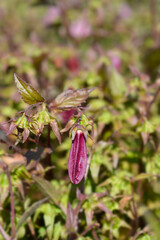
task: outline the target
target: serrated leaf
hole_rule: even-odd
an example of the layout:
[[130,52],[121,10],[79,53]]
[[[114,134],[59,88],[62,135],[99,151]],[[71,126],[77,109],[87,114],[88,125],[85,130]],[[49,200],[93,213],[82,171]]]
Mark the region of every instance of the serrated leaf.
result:
[[57,107],[60,108],[69,108],[76,107],[80,105],[89,97],[89,94],[96,88],[92,88],[88,89],[86,88],[82,88],[84,89],[72,90],[67,90],[57,96],[56,98],[50,105],[51,108]]
[[55,204],[59,206],[58,202],[60,201],[60,195],[59,193],[52,184],[53,183],[51,183],[48,181],[36,176],[32,175],[33,180],[35,181],[41,191],[52,200]]
[[15,83],[17,88],[23,99],[25,103],[28,103],[30,105],[40,102],[44,102],[45,100],[35,89],[24,81],[16,74],[14,74]]
[[20,220],[16,228],[16,232],[17,234],[22,224],[24,224],[26,222],[27,218],[31,216],[39,206],[47,200],[47,198],[45,198],[43,199],[38,201],[29,207],[25,213],[24,213],[20,219]]

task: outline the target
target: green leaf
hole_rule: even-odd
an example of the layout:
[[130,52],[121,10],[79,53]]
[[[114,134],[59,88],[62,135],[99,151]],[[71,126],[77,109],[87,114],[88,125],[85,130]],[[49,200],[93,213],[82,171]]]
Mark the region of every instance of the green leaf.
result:
[[53,238],[54,240],[58,240],[59,239],[61,234],[62,226],[60,222],[57,222],[54,227],[54,234]]
[[23,81],[17,74],[14,74],[14,78],[15,80],[16,86],[24,101],[24,102],[29,104],[30,105],[40,102],[44,102],[45,100],[35,89],[28,84]]
[[80,124],[84,126],[85,127],[89,125],[91,125],[91,124],[88,118],[83,114],[82,113],[81,118]]
[[58,125],[57,121],[53,118],[51,122],[50,123],[51,126],[53,131],[57,138],[60,144],[61,144],[61,137]]
[[158,174],[159,176],[160,170],[160,154],[159,152],[157,153],[151,158],[150,157],[148,162],[147,160],[146,167],[146,172],[150,174]]
[[39,232],[39,236],[44,239],[46,235],[46,228],[44,227],[40,227],[38,231]]
[[48,181],[36,176],[32,175],[33,180],[35,181],[41,191],[52,200],[55,204],[59,206],[58,202],[60,201],[60,195],[59,193],[52,184],[53,183],[51,183]]
[[100,163],[99,165],[93,162],[90,166],[90,169],[92,177],[97,184],[98,182],[98,177],[100,169]]
[[54,223],[56,215],[57,215],[62,212],[61,211],[61,210],[52,204],[48,203],[44,203],[46,204],[41,205],[41,207],[39,207],[34,215],[34,222],[36,222],[38,217],[39,217],[40,214],[43,214],[43,216],[46,232],[47,232],[48,240],[52,240],[53,238]]
[[7,177],[5,173],[1,173],[3,174],[0,174],[0,205],[2,206],[5,202],[8,196],[9,192],[8,185],[8,181]]
[[151,236],[150,236],[147,234],[143,234],[143,235],[137,238],[136,240],[151,240],[152,239]]
[[101,113],[100,114],[98,118],[99,122],[101,122],[107,124],[108,124],[113,121],[114,117],[113,119],[113,114],[112,114],[107,110],[106,110]]
[[154,232],[156,237],[155,239],[159,240],[160,238],[160,233],[159,220],[155,215],[154,213],[149,210],[144,214],[145,221],[146,220]]
[[147,179],[154,176],[153,174],[147,173],[142,173],[138,175],[133,178],[133,181],[137,181],[145,179]]
[[137,128],[137,132],[152,133],[155,131],[155,127],[152,123],[147,120],[145,120],[143,124]]
[[126,91],[126,84],[124,80],[124,79],[121,74],[117,72],[114,68],[112,68],[110,74],[109,82],[109,86],[111,93],[113,97],[118,98],[124,96],[124,95]]
[[17,238],[20,239],[24,239],[26,233],[26,229],[25,226],[21,226],[18,232],[18,234]]
[[24,224],[26,222],[27,218],[31,216],[39,206],[47,200],[47,198],[45,198],[43,199],[39,201],[38,201],[28,208],[26,212],[24,213],[20,219],[20,220],[16,228],[16,232],[17,234],[22,224]]
[[25,113],[20,117],[19,117],[15,123],[16,127],[17,125],[18,127],[23,129],[24,128],[28,128],[28,120],[25,114]]

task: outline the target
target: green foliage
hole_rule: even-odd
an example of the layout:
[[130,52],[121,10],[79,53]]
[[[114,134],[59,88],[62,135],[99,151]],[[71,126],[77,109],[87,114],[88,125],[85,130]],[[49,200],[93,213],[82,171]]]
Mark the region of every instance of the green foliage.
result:
[[40,205],[48,199],[43,199],[39,201],[34,203],[33,205],[29,207],[25,213],[24,213],[20,219],[18,224],[16,228],[16,232],[18,233],[21,226],[21,225],[25,223],[27,219],[31,216]]
[[151,240],[151,237],[147,234],[146,234],[142,235],[142,236],[137,238],[137,240]]
[[[117,0],[67,1],[29,0],[31,1],[9,0],[0,2],[0,115],[0,240],[28,240],[32,239],[43,240],[63,240],[68,239],[89,240],[93,239],[112,240],[160,240],[159,224],[160,214],[160,126],[160,82],[159,78],[160,60],[160,51],[159,44],[160,40],[159,13],[160,7],[159,0],[139,1]],[[72,184],[68,176],[68,161],[71,145],[76,135],[77,130],[82,130],[87,146],[87,169],[83,180],[77,185]],[[13,198],[14,204],[15,216],[13,214]],[[79,165],[74,165],[77,170]],[[13,191],[12,199],[11,188]]]

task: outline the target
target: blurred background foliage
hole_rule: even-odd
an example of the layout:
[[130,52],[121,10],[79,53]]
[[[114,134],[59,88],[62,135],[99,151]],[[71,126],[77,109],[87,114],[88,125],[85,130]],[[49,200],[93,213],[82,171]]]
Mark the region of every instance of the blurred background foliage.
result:
[[[6,137],[4,129],[8,123],[4,124],[0,132],[0,159],[10,168],[15,202],[15,219],[17,239],[52,240],[71,239],[88,240],[92,239],[113,240],[149,240],[160,239],[159,221],[160,217],[160,152],[159,148],[160,138],[160,99],[159,95],[160,87],[160,14],[160,0],[119,0],[115,1],[105,0],[90,0],[86,1],[78,0],[30,0],[26,1],[16,0],[0,1],[0,120],[1,124],[14,117],[17,112],[24,110],[27,106],[21,99],[16,89],[12,75],[16,73],[38,90],[48,103],[64,90],[97,87],[90,95],[86,115],[94,121],[94,134],[92,140],[88,138],[87,147],[90,166],[87,178],[84,185],[74,186],[69,180],[67,167],[71,141],[67,133],[62,135],[62,142],[60,146],[54,134],[45,128],[37,145],[31,133],[29,140],[24,143],[10,149],[16,140],[16,135]],[[11,230],[10,213],[10,196],[7,176],[4,170],[0,168],[0,224],[9,235]],[[63,128],[73,113],[67,111],[58,115],[60,129]],[[45,203],[40,201],[45,195],[48,199]]]

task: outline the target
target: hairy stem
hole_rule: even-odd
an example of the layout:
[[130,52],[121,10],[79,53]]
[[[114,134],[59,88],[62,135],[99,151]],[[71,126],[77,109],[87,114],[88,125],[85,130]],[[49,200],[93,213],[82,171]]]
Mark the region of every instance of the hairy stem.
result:
[[156,0],[150,0],[150,13],[151,17],[152,29],[152,34],[155,44],[155,48],[158,44],[158,36],[157,25],[156,10]]
[[154,96],[152,100],[148,105],[146,110],[146,114],[147,118],[149,118],[152,105],[153,105],[153,102],[154,104],[160,92],[160,87],[158,87],[156,92],[155,92]]
[[11,239],[14,239],[15,235],[15,212],[14,201],[14,197],[13,192],[11,179],[10,172],[7,166],[6,168],[6,172],[8,180],[9,185],[9,189],[11,201]]
[[10,240],[10,238],[5,231],[1,225],[0,226],[0,232],[4,239],[6,240]]
[[138,215],[137,210],[137,208],[134,196],[134,191],[133,182],[131,182],[131,189],[132,201],[133,211],[135,226],[134,227],[134,231],[138,229],[139,223]]
[[95,228],[99,227],[99,224],[96,222],[92,224],[87,227],[87,229],[82,232],[79,236],[82,237],[83,236],[90,231]]

